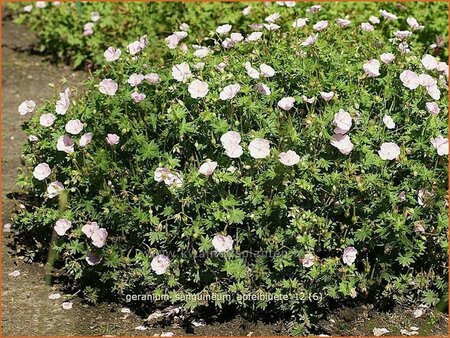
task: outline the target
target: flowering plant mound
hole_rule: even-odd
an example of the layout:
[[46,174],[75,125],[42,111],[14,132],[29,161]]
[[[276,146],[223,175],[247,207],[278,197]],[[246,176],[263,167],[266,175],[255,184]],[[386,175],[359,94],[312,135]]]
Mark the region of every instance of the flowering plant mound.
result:
[[[125,300],[128,294],[166,294],[187,308],[233,306],[243,311],[261,310],[303,318],[323,313],[329,304],[355,299],[370,301],[420,302],[432,306],[447,290],[447,92],[448,66],[433,51],[413,42],[415,18],[400,21],[392,11],[373,12],[387,31],[392,24],[391,38],[383,39],[384,31],[368,31],[341,15],[327,21],[318,19],[322,7],[314,6],[301,17],[285,13],[283,25],[278,25],[281,16],[275,12],[244,34],[237,25],[221,24],[188,49],[175,49],[173,58],[162,67],[151,65],[152,50],[145,38],[137,38],[119,56],[114,45],[102,52],[108,63],[87,82],[81,94],[64,89],[56,99],[37,109],[32,101],[24,101],[18,111],[33,115],[24,128],[30,137],[23,156],[27,165],[19,182],[34,203],[18,212],[14,224],[22,231],[48,241],[52,228],[59,235],[55,247],[68,274],[81,282]],[[179,293],[217,295],[211,300],[177,300]],[[269,294],[285,297],[280,301],[239,296]],[[57,199],[67,200],[67,208],[59,211]]]
[[[65,2],[56,1],[52,2],[38,2],[7,3],[7,6],[17,12],[17,23],[27,25],[38,36],[40,50],[62,60],[71,61],[74,68],[84,65],[100,65],[105,63],[104,57],[96,51],[106,49],[113,40],[122,51],[137,36],[147,35],[153,50],[152,61],[163,62],[166,56],[171,54],[165,45],[174,48],[179,45],[196,43],[196,37],[203,36],[214,29],[220,22],[242,27],[256,23],[270,24],[275,19],[277,25],[288,23],[286,14],[302,18],[313,4],[304,2],[248,3],[139,3]],[[314,13],[318,22],[340,16],[345,20],[346,15],[351,16],[354,24],[361,25],[362,29],[369,31],[376,29],[386,37],[390,37],[390,29],[400,27],[395,20],[387,26],[378,18],[380,9],[396,12],[396,16],[401,19],[413,16],[419,21],[411,23],[416,26],[416,33],[411,38],[414,42],[425,46],[437,39],[436,43],[440,49],[445,39],[441,34],[448,28],[445,16],[439,17],[439,13],[447,10],[445,3],[426,4],[422,3],[413,3],[397,4],[391,3],[379,4],[369,3],[342,3],[324,4],[327,10]],[[270,17],[276,11],[282,14],[280,18]],[[422,22],[427,22],[427,30],[421,30]],[[372,17],[364,14],[373,11]]]

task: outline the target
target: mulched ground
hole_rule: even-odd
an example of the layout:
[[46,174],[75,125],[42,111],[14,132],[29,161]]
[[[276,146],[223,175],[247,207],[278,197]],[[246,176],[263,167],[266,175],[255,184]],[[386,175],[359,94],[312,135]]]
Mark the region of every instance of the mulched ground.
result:
[[[61,293],[62,297],[56,300],[50,300],[47,295],[58,290],[58,285],[51,288],[44,286],[44,273],[42,265],[24,263],[23,258],[14,251],[11,246],[13,234],[3,233],[2,244],[3,251],[2,300],[3,317],[2,322],[2,330],[4,336],[21,335],[50,335],[54,336],[75,335],[159,335],[163,332],[172,332],[178,335],[227,335],[231,336],[288,335],[285,324],[266,325],[262,323],[252,323],[238,317],[230,321],[188,329],[183,329],[176,325],[163,328],[148,328],[144,331],[135,330],[137,326],[145,325],[144,321],[133,313],[127,314],[121,313],[119,304],[101,304],[94,306],[84,304],[76,294],[70,295]],[[2,72],[3,97],[2,108],[2,167],[3,189],[2,193],[3,209],[2,219],[4,224],[8,222],[12,211],[18,205],[13,196],[15,180],[20,165],[20,153],[25,137],[19,126],[27,119],[18,115],[17,108],[24,99],[33,99],[39,104],[64,88],[61,79],[65,77],[71,85],[76,85],[89,76],[85,73],[72,71],[64,65],[55,65],[48,62],[43,57],[32,52],[36,39],[28,30],[9,21],[3,21]],[[385,327],[390,331],[390,335],[400,335],[401,328],[408,330],[412,326],[419,327],[419,335],[447,335],[447,318],[441,314],[431,312],[417,319],[412,316],[413,309],[404,309],[398,308],[388,313],[371,312],[366,306],[339,309],[320,323],[320,333],[336,335],[371,335],[374,327]],[[65,301],[73,301],[73,308],[65,311],[60,305]],[[15,278],[7,274],[18,269],[21,274]],[[54,83],[54,89],[47,84]]]

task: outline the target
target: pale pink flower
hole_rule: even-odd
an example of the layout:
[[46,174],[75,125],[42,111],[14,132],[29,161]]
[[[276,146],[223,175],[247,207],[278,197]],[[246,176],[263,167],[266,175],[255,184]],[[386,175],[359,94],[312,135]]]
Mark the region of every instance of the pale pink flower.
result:
[[130,75],[127,81],[130,85],[135,87],[142,83],[143,79],[144,81],[144,76],[145,75],[141,74],[134,73]]
[[49,198],[51,199],[57,196],[61,192],[64,190],[64,187],[62,183],[58,181],[53,181],[55,182],[50,183],[48,187],[47,188],[47,193]]
[[320,12],[321,6],[321,5],[313,5],[313,6],[309,8],[309,9],[305,12],[314,14],[317,13],[319,10]]
[[204,58],[210,53],[210,49],[207,47],[200,46],[194,45],[195,53],[194,51],[193,55],[199,58]]
[[274,23],[269,23],[271,24],[264,24],[263,26],[269,31],[274,31],[279,29],[280,27],[280,26]]
[[262,36],[263,33],[261,32],[253,32],[247,36],[246,41],[252,42],[255,41],[259,40]]
[[399,18],[395,15],[386,11],[387,10],[380,10],[381,15],[386,19],[390,21],[391,20],[395,20]]
[[338,149],[342,154],[347,155],[353,150],[353,145],[348,135],[338,134],[334,134],[331,139],[330,144]]
[[412,51],[409,48],[409,46],[407,42],[403,41],[404,42],[401,42],[398,46],[399,49],[402,54],[410,53]]
[[93,234],[99,230],[99,226],[98,226],[97,222],[87,222],[81,229],[84,234],[89,238],[91,238]]
[[342,257],[342,259],[345,265],[351,265],[355,262],[357,254],[357,250],[353,247],[347,247],[346,249],[345,247]]
[[222,45],[225,49],[229,49],[233,47],[236,43],[231,39],[230,38],[226,38],[222,43]]
[[262,77],[273,77],[275,74],[275,70],[270,66],[266,64],[261,64],[260,67],[260,73]]
[[132,55],[135,55],[141,51],[142,49],[140,41],[135,41],[131,43],[127,46],[127,48],[128,52]]
[[85,36],[89,36],[93,34],[94,23],[92,22],[87,22],[83,27],[83,35]]
[[312,34],[308,36],[306,40],[301,43],[302,44],[300,45],[305,47],[313,45],[317,40],[318,36],[317,34]]
[[146,35],[144,35],[140,37],[139,41],[139,45],[141,49],[141,50],[148,46],[149,42],[148,40],[148,36]]
[[436,67],[436,70],[447,75],[448,73],[448,69],[449,69],[448,65],[444,62],[439,62]]
[[433,195],[434,194],[430,192],[422,188],[423,189],[419,189],[417,199],[417,201],[420,206],[424,206],[429,205],[430,199]]
[[310,20],[307,18],[300,18],[296,20],[295,20],[293,24],[292,25],[293,28],[302,28],[308,24],[306,23]]
[[135,103],[138,103],[142,101],[146,98],[146,95],[143,93],[133,92],[131,95],[131,97]]
[[394,32],[394,36],[402,40],[405,40],[409,38],[412,34],[410,31],[399,31],[401,30]]
[[379,24],[380,22],[379,18],[375,16],[370,16],[369,19],[370,23],[375,24]]
[[152,84],[156,84],[160,82],[160,78],[158,74],[156,73],[149,73],[151,74],[147,74],[144,76],[145,80]]
[[406,87],[412,90],[417,88],[420,84],[420,79],[418,75],[414,72],[409,70],[404,70],[400,75],[400,79],[405,87]]
[[218,164],[219,163],[212,161],[208,160],[200,166],[199,171],[202,174],[206,176],[208,176],[212,175]]
[[266,85],[262,83],[258,83],[256,86],[256,88],[259,94],[266,95],[270,95],[271,93],[271,92],[270,88]]
[[346,19],[339,18],[335,20],[337,21],[336,22],[340,27],[345,28],[349,26],[351,22],[351,21],[345,18]]
[[118,85],[114,80],[110,79],[103,79],[99,84],[99,91],[103,94],[107,95],[114,96],[118,88]]
[[73,153],[74,151],[74,143],[73,139],[69,136],[68,135],[64,135],[60,137],[59,138],[57,142],[57,150],[60,151],[68,153]]
[[179,27],[180,31],[188,31],[190,27],[187,23],[181,23]]
[[429,86],[433,86],[437,85],[437,80],[435,79],[431,76],[427,74],[420,74],[419,77],[420,84],[425,87]]
[[216,33],[220,35],[224,35],[230,32],[232,28],[233,27],[229,24],[225,24],[225,25],[218,26],[216,29]]
[[315,259],[315,256],[313,254],[309,253],[307,253],[301,260],[302,265],[307,268],[311,267],[314,263]]
[[100,19],[100,13],[96,11],[92,12],[91,13],[91,21],[96,22]]
[[90,251],[89,251],[85,259],[89,266],[94,266],[100,263],[102,259],[103,258],[98,257],[94,252]]
[[304,102],[307,103],[311,104],[315,102],[316,98],[314,97],[308,98],[307,96],[303,95],[301,97]]
[[105,245],[108,235],[108,233],[106,229],[104,228],[99,228],[98,230],[94,231],[94,232],[91,237],[92,243],[95,246],[99,248],[103,247]]
[[422,58],[421,62],[423,66],[426,70],[433,70],[437,68],[438,62],[434,56],[427,54]]
[[230,38],[233,43],[238,43],[244,40],[244,38],[242,34],[240,33],[231,33]]
[[199,62],[193,65],[194,69],[199,70],[203,70],[205,65],[205,63],[203,62]]
[[374,27],[369,23],[364,22],[360,24],[360,29],[363,31],[374,31]]
[[327,28],[328,26],[328,22],[327,20],[323,20],[318,22],[314,25],[313,24],[313,29],[317,31],[321,31]]
[[439,136],[431,140],[431,143],[437,150],[438,155],[441,156],[448,155],[448,138],[443,138],[440,134]]
[[165,41],[169,49],[174,49],[179,45],[180,41],[184,39],[188,35],[187,32],[183,31],[181,32],[176,32],[165,38]]
[[292,166],[296,164],[300,161],[300,157],[299,156],[295,151],[289,150],[287,152],[283,152],[279,154],[279,159],[281,163],[287,166]]
[[416,30],[420,30],[424,28],[424,26],[421,26],[418,22],[414,17],[408,17],[406,20],[408,25],[409,25],[411,29]]
[[22,116],[33,112],[36,106],[35,102],[32,100],[25,100],[19,105],[18,110],[19,114],[22,115]]
[[118,135],[114,134],[107,134],[106,141],[109,145],[114,146],[112,145],[117,145],[119,143],[120,137]]
[[182,63],[180,64],[174,65],[172,68],[172,75],[174,79],[180,82],[184,81],[191,77],[192,75],[189,65],[186,63]]
[[232,250],[233,246],[233,240],[231,236],[229,235],[225,236],[221,235],[215,235],[212,241],[212,243],[216,251],[220,253]]
[[245,69],[246,69],[247,73],[250,77],[254,79],[258,79],[260,77],[260,73],[254,68],[251,66],[250,62],[246,62],[244,65]]
[[72,225],[70,221],[66,219],[59,219],[55,224],[54,229],[59,236],[64,236],[68,230],[72,227]]
[[433,115],[438,115],[440,113],[440,109],[436,102],[427,102],[426,104],[426,108],[429,113]]
[[400,155],[400,147],[396,144],[392,142],[385,142],[384,144],[383,142],[378,153],[382,160],[392,160],[396,158]]
[[333,125],[337,127],[333,131],[337,134],[343,134],[347,133],[350,129],[352,125],[352,118],[350,114],[342,109],[341,109],[336,113],[334,114]]
[[67,132],[73,135],[78,135],[83,129],[83,125],[81,121],[78,119],[74,119],[76,120],[72,120],[68,121],[65,127],[66,132]]
[[427,92],[433,100],[439,100],[441,96],[441,92],[437,85],[435,84],[436,85],[426,86],[426,90]]
[[206,96],[209,90],[208,85],[207,83],[196,79],[188,86],[188,90],[191,95],[191,97],[195,99],[198,98],[202,98]]
[[180,188],[182,185],[183,181],[179,173],[169,173],[165,181],[166,185],[171,186],[176,188]]
[[365,72],[368,77],[376,77],[380,75],[379,69],[380,67],[380,62],[376,59],[371,59],[363,65],[364,72]]
[[380,55],[380,59],[383,63],[388,64],[392,63],[395,59],[395,55],[391,53],[384,53]]
[[241,138],[239,132],[229,131],[227,132],[221,136],[220,140],[225,150],[226,155],[230,157],[231,158],[236,158],[240,157],[243,153],[243,150],[241,145],[240,147]]
[[57,114],[61,115],[65,115],[69,107],[70,103],[69,95],[66,93],[60,93],[60,98],[56,103],[55,109]]
[[44,126],[45,127],[49,127],[49,126],[53,125],[54,122],[56,118],[53,114],[49,113],[47,114],[42,114],[40,117],[40,125]]
[[23,12],[30,13],[32,11],[33,7],[33,5],[28,5],[23,7]]
[[280,18],[280,14],[278,13],[274,13],[270,15],[265,18],[265,21],[269,23],[274,23]]
[[220,92],[220,96],[219,94],[221,100],[229,100],[233,99],[240,90],[240,85],[238,84],[232,84],[227,86]]
[[79,144],[80,147],[86,147],[92,140],[93,134],[91,133],[86,133],[80,137]]
[[34,135],[29,135],[28,138],[29,141],[32,142],[36,142],[40,139],[36,136]]
[[41,181],[48,177],[51,173],[51,170],[48,164],[46,163],[40,163],[34,168],[33,175],[37,180]]
[[242,14],[245,16],[249,15],[251,12],[252,6],[248,6],[246,7],[242,10]]
[[248,146],[249,151],[251,156],[256,159],[260,159],[264,158],[268,156],[270,152],[270,141],[265,139],[257,138],[256,138],[250,142]]
[[280,100],[279,100],[277,104],[278,106],[279,107],[284,110],[287,111],[294,107],[295,99],[294,97],[285,97]]
[[166,168],[160,167],[159,167],[155,169],[154,175],[154,179],[156,182],[160,182],[165,181],[168,179],[170,172],[170,170]]
[[394,129],[395,127],[395,123],[392,118],[391,116],[387,115],[386,114],[383,118],[383,122],[388,129]]
[[151,265],[151,269],[158,275],[161,275],[165,273],[169,267],[170,265],[170,258],[166,256],[161,254],[156,256],[152,259]]
[[107,62],[111,62],[115,61],[119,59],[121,55],[121,51],[120,49],[116,49],[112,47],[109,47],[109,48],[105,50],[104,55],[105,59]]
[[320,92],[321,97],[326,101],[330,101],[334,96],[334,92],[332,91],[328,92]]

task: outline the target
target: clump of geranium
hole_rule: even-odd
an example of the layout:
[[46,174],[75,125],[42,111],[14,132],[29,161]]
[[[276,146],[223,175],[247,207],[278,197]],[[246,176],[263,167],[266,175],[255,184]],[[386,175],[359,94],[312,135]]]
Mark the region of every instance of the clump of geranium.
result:
[[[415,297],[425,297],[425,292],[442,292],[441,274],[446,255],[446,190],[448,145],[446,116],[448,67],[438,55],[424,54],[414,44],[414,34],[427,28],[410,29],[411,34],[398,33],[417,23],[385,10],[365,13],[374,29],[364,29],[351,17],[322,17],[324,9],[313,5],[300,17],[274,11],[262,21],[255,21],[250,29],[220,21],[205,37],[199,36],[195,45],[184,45],[190,25],[177,26],[163,44],[173,55],[162,68],[149,61],[149,44],[145,35],[135,39],[122,50],[114,44],[98,52],[109,62],[86,84],[83,95],[76,99],[69,89],[62,92],[56,100],[37,110],[29,97],[19,108],[19,112],[33,115],[25,128],[31,138],[24,153],[29,172],[20,179],[40,208],[19,212],[15,226],[32,232],[48,224],[60,237],[57,244],[67,267],[78,276],[96,273],[101,281],[114,285],[118,296],[129,290],[144,289],[162,293],[182,291],[232,293],[264,291],[281,294],[296,292],[322,292],[321,307],[332,300],[371,296],[391,298],[391,291],[406,296],[407,292],[396,285],[406,278],[419,282],[424,271],[434,271],[426,290],[415,282],[408,291]],[[299,315],[312,304],[298,299],[276,307],[278,312]],[[63,191],[68,195],[68,209],[43,220],[42,212],[58,208],[56,201]],[[394,38],[409,41],[409,53],[399,49]],[[392,32],[387,39],[378,29],[381,19]],[[240,309],[253,309],[252,303],[232,301]]]

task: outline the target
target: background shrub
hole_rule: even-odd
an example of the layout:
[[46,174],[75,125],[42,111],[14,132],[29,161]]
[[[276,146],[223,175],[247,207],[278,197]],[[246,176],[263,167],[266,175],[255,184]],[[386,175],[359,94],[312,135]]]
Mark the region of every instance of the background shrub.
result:
[[[423,31],[413,32],[407,48],[393,32],[409,29],[402,11],[397,10],[398,19],[389,21],[370,9],[360,10],[346,29],[336,23],[335,5],[325,5],[317,14],[302,12],[310,20],[304,28],[292,28],[292,22],[300,17],[288,7],[276,22],[282,28],[272,31],[261,27],[262,37],[254,42],[235,41],[230,49],[230,33],[249,32],[249,27],[232,26],[231,32],[220,36],[213,30],[195,37],[198,44],[208,49],[207,56],[201,59],[191,45],[186,52],[175,48],[163,68],[152,63],[154,48],[151,44],[132,57],[124,50],[118,61],[110,62],[95,73],[80,93],[67,91],[38,109],[23,127],[31,139],[23,151],[27,169],[20,175],[19,184],[33,202],[18,212],[13,223],[22,232],[35,237],[46,247],[55,224],[62,234],[55,245],[67,274],[96,293],[113,295],[120,301],[130,294],[154,293],[175,295],[187,292],[234,296],[232,300],[182,302],[185,308],[231,306],[244,313],[263,313],[304,318],[321,316],[330,304],[361,300],[378,304],[416,302],[434,305],[447,291],[447,161],[448,147],[437,147],[436,138],[447,135],[447,64],[428,66],[438,59],[429,54],[446,51],[425,47],[419,36],[429,36],[427,21]],[[404,79],[405,70],[430,75],[441,93],[440,98],[428,87]],[[283,302],[245,301],[236,297],[248,293],[268,292],[292,297]],[[372,32],[362,31],[356,18],[378,16],[381,22]],[[340,150],[332,144],[336,125],[351,139],[352,147],[347,143]],[[302,45],[314,32],[313,26],[326,17],[330,25],[318,34],[316,42],[309,46]],[[33,173],[39,163],[47,163],[52,173],[39,181]],[[291,167],[280,161],[280,153],[292,151],[299,155]],[[399,146],[399,154],[386,157],[383,144],[392,142]],[[379,60],[379,75],[373,66],[383,53],[392,53],[396,59],[387,64]],[[232,130],[241,134],[240,143],[225,140],[223,135]],[[271,152],[266,156],[265,143],[255,149],[254,139],[269,140]],[[109,234],[94,229],[95,236],[85,236],[94,221]],[[67,210],[58,210],[58,197],[68,196]],[[75,141],[73,147],[67,138],[65,148],[56,144],[64,134]],[[51,113],[57,118],[49,128],[41,125],[48,117]],[[184,81],[177,81],[187,64],[191,73]],[[436,13],[442,4],[426,4],[429,12]],[[67,223],[55,223],[60,219],[71,221],[71,228],[61,231]],[[81,134],[85,142],[91,132],[92,142],[80,147]],[[205,175],[211,167],[210,160],[218,163],[210,176]],[[420,77],[422,84],[431,78]]]
[[[84,65],[97,65],[105,63],[103,57],[98,51],[103,50],[113,44],[118,48],[125,49],[126,45],[138,37],[147,34],[152,50],[151,58],[153,62],[163,63],[171,54],[164,45],[164,39],[178,29],[182,23],[189,23],[189,35],[183,42],[189,44],[196,43],[196,37],[204,36],[215,29],[218,24],[228,23],[248,31],[247,25],[262,21],[275,10],[293,17],[303,17],[306,11],[313,3],[298,3],[293,7],[281,6],[275,3],[223,3],[219,2],[193,3],[161,3],[157,2],[143,3],[129,3],[125,2],[113,3],[92,2],[48,3],[43,9],[34,5],[30,12],[30,3],[8,3],[9,7],[19,13],[15,22],[26,25],[38,36],[41,51],[51,55],[56,59],[70,61],[74,68]],[[429,45],[438,37],[439,45],[446,41],[441,35],[447,30],[447,21],[438,15],[447,11],[446,3],[437,3],[432,6],[422,2],[404,3],[386,3],[380,4],[368,2],[362,3],[346,2],[344,3],[324,3],[328,8],[327,12],[316,13],[316,19],[326,19],[330,16],[351,16],[354,24],[368,21],[369,16],[365,13],[377,13],[381,7],[389,11],[394,11],[403,19],[413,14],[418,21],[427,23],[427,29],[416,33],[411,39],[424,47]],[[386,39],[390,37],[391,29],[400,27],[395,22],[388,26],[382,23],[376,27]],[[90,22],[94,24],[91,35],[84,36],[84,26]],[[249,15],[243,15],[241,11],[249,6],[251,10]],[[92,22],[95,17],[91,13],[99,13],[98,21]],[[284,14],[280,20],[284,21]]]

